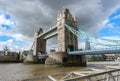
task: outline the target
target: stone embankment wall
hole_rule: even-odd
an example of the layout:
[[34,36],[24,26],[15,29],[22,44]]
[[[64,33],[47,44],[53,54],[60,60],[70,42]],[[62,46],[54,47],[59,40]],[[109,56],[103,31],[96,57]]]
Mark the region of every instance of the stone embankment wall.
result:
[[6,55],[0,56],[0,62],[15,62],[19,61],[19,57],[18,54],[10,54]]

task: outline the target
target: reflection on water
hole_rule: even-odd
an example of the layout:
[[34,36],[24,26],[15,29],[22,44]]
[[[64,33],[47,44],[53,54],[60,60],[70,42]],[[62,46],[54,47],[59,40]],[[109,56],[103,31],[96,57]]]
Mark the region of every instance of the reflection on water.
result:
[[46,75],[57,73],[67,72],[72,71],[79,70],[84,68],[86,67],[50,67],[46,66],[43,64],[33,64],[25,65],[21,63],[11,63],[7,64],[0,64],[0,81],[12,81],[18,79],[16,80],[21,79],[22,79],[34,77]]

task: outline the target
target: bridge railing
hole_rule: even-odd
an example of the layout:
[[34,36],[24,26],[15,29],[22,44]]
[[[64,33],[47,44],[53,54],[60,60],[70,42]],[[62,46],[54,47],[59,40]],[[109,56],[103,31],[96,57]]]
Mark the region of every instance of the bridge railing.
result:
[[97,54],[115,54],[113,53],[118,54],[120,54],[120,48],[116,48],[118,49],[102,49],[94,50],[90,50],[76,51],[71,51],[67,53],[70,55],[84,55]]

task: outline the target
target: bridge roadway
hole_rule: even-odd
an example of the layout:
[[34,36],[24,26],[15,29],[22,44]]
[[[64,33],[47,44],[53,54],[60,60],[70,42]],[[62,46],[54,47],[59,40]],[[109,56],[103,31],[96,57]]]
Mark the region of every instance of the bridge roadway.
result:
[[[101,54],[120,54],[120,48],[116,48],[112,49],[108,49],[96,50],[90,50],[78,51],[74,51],[68,52],[68,55],[88,55]],[[42,54],[44,55],[38,55],[38,59],[45,59],[50,55],[46,54]]]
[[99,54],[120,54],[120,48],[115,48],[117,49],[109,49],[95,50],[90,50],[80,51],[76,51],[68,52],[69,55],[86,55]]

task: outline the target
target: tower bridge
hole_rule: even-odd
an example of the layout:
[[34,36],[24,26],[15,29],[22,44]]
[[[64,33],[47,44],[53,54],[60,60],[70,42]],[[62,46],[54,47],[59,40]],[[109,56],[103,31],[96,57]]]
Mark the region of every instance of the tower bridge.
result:
[[[83,65],[86,65],[86,62],[82,63],[82,59],[84,59],[85,57],[84,55],[81,56],[82,55],[76,56],[77,55],[72,56],[74,55],[69,56],[67,52],[69,49],[69,51],[73,51],[78,50],[78,39],[76,35],[75,35],[70,31],[66,28],[64,24],[66,23],[71,26],[75,29],[77,29],[77,21],[76,17],[72,15],[68,9],[64,9],[61,13],[58,13],[57,20],[57,24],[49,29],[47,32],[43,32],[43,31],[40,27],[40,30],[36,32],[35,31],[34,38],[34,53],[33,51],[34,56],[38,56],[38,52],[40,52],[44,54],[46,53],[46,40],[52,37],[57,36],[58,50],[58,52],[54,52],[50,53],[48,58],[46,59],[45,63],[48,64],[61,64],[68,63],[66,64],[70,63],[69,64],[75,63]],[[79,62],[77,61],[80,60]],[[84,56],[84,58],[82,57]]]
[[[57,24],[49,29],[48,31],[44,32],[42,28],[39,29],[39,31],[35,32],[34,37],[34,45],[33,56],[39,57],[42,58],[42,56],[48,56],[47,60],[46,58],[45,60],[45,64],[70,64],[74,65],[75,64],[83,66],[86,66],[86,59],[85,55],[96,54],[108,54],[115,53],[119,54],[120,53],[120,49],[98,50],[91,50],[90,47],[90,43],[93,43],[98,45],[109,46],[113,46],[113,47],[118,45],[118,42],[120,45],[120,42],[116,40],[99,39],[96,38],[98,37],[95,37],[86,33],[80,29],[77,28],[77,18],[71,14],[69,10],[68,9],[64,9],[61,13],[58,13],[57,20]],[[39,53],[45,54],[46,52],[46,43],[47,39],[54,37],[55,36],[57,36],[58,51],[56,52],[51,52],[50,54],[46,55],[44,55],[40,56]],[[78,51],[78,36],[82,39],[87,39],[86,43],[86,47],[85,50],[81,51]],[[96,42],[93,40],[99,40],[115,43],[111,45],[109,44],[103,44],[100,42]]]
[[[34,52],[34,55],[38,54],[37,53],[37,50],[41,50],[44,54],[46,50],[45,47],[46,48],[45,46],[46,42],[43,44],[42,40],[41,42],[40,39],[46,41],[47,39],[57,35],[58,49],[59,52],[66,52],[68,48],[69,47],[73,48],[70,50],[78,50],[77,37],[77,36],[73,34],[68,30],[66,29],[64,24],[66,23],[73,27],[75,29],[77,28],[77,24],[76,17],[73,17],[71,13],[70,13],[68,9],[65,9],[62,13],[58,13],[57,20],[57,25],[50,28],[47,32],[43,32],[43,30],[41,29],[37,32],[35,33],[34,38],[34,43],[35,41],[34,47],[34,51],[36,50],[36,52]],[[39,49],[41,48],[45,48],[44,49]],[[40,48],[39,47],[40,45]]]

